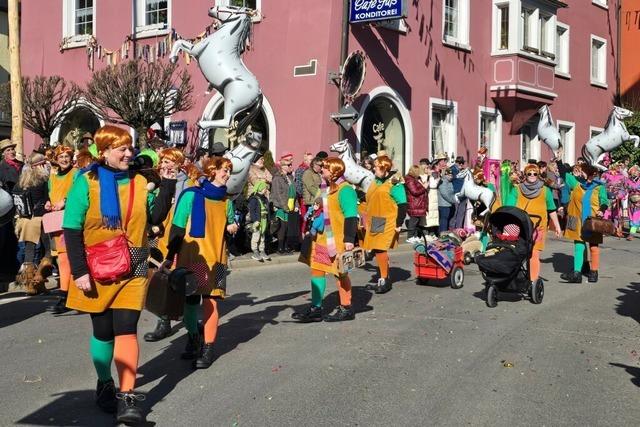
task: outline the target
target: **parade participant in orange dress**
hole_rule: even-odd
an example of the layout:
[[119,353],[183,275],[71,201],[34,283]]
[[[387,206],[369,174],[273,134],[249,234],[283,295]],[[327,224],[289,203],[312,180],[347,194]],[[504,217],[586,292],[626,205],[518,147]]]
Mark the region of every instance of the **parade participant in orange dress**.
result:
[[399,233],[407,211],[407,201],[404,184],[392,184],[392,160],[387,156],[378,156],[374,162],[374,169],[375,179],[368,189],[366,196],[366,233],[363,248],[374,252],[379,269],[380,277],[376,285],[369,285],[368,289],[372,289],[377,293],[387,293],[392,287],[389,277],[389,263],[388,250],[397,246]]

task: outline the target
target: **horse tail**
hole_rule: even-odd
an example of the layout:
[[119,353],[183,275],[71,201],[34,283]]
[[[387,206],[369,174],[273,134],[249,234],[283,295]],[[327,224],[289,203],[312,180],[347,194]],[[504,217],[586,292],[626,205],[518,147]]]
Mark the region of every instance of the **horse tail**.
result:
[[[258,98],[256,100],[250,108],[248,114],[244,117],[238,122],[238,126],[236,132],[237,135],[242,135],[246,129],[257,117],[261,110],[263,99],[263,95],[259,94]],[[248,110],[244,110],[245,112]]]

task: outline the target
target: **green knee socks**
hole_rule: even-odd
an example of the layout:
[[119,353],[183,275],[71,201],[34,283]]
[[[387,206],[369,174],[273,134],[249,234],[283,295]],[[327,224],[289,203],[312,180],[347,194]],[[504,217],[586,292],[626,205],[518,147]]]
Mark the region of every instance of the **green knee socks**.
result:
[[183,321],[185,327],[189,334],[194,335],[198,335],[198,310],[199,304],[185,304],[184,310]]
[[92,360],[98,376],[98,379],[103,382],[110,380],[112,378],[111,373],[111,365],[113,357],[114,347],[114,341],[102,341],[92,336],[90,342],[90,352]]
[[584,261],[584,258],[586,247],[585,243],[576,241],[574,241],[574,272],[581,272]]
[[482,250],[483,254],[485,252],[489,241],[489,234],[483,231],[480,236],[480,241],[482,245]]
[[326,287],[326,277],[311,277],[312,293],[312,305],[317,307],[321,307],[324,294]]

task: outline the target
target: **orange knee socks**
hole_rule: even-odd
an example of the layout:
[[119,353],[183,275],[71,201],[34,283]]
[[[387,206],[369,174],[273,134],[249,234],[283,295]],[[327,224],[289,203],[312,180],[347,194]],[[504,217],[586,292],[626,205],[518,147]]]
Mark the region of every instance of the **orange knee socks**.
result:
[[535,281],[539,278],[540,270],[540,251],[534,249],[532,253],[532,256],[530,260],[530,279],[531,281]]
[[599,271],[600,253],[599,246],[590,246],[590,253],[591,259],[590,264],[591,270],[595,271]]
[[376,252],[375,254],[378,265],[380,272],[380,277],[384,279],[388,279],[389,265],[389,261],[388,252],[384,251],[385,252]]
[[339,293],[340,305],[345,306],[351,306],[352,290],[351,283],[350,279],[348,275],[344,275],[337,279],[338,291]]
[[204,342],[207,344],[212,344],[216,339],[219,317],[217,309],[217,304],[215,299],[209,298],[203,298],[203,306],[204,328]]
[[60,286],[60,290],[66,292],[68,291],[69,286],[71,278],[71,272],[69,260],[66,252],[61,252],[63,253],[58,253],[58,259],[57,261],[59,274]]
[[115,336],[114,353],[114,359],[119,378],[120,388],[120,392],[129,392],[134,390],[138,363],[139,350],[136,333],[135,334],[119,335]]

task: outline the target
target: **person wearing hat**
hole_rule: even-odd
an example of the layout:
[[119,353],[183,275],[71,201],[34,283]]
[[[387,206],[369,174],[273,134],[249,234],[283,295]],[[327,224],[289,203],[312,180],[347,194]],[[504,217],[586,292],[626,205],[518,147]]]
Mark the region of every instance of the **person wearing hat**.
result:
[[265,165],[265,159],[263,154],[250,166],[249,172],[248,183],[248,194],[251,194],[253,191],[253,187],[258,181],[262,181],[266,184],[267,190],[266,196],[269,197],[270,188],[272,181],[273,177],[271,173]]
[[81,137],[79,141],[77,142],[76,147],[76,153],[79,151],[87,149],[88,147],[94,143],[93,136],[90,132],[85,132]]
[[387,156],[378,156],[374,162],[375,181],[371,183],[366,195],[366,233],[363,245],[364,250],[373,251],[377,260],[380,276],[377,284],[368,287],[378,293],[385,293],[391,290],[392,285],[389,279],[389,263],[388,250],[397,246],[398,240],[398,234],[405,219],[407,211],[407,199],[404,184],[392,184],[391,179],[394,174],[392,170],[392,160]]
[[266,195],[268,190],[266,182],[262,180],[258,180],[253,187],[248,200],[249,219],[248,223],[251,229],[251,243],[252,259],[261,262],[272,260],[266,253],[265,248],[266,230],[267,232],[269,209],[268,211],[269,202]]
[[545,182],[541,179],[539,167],[535,164],[527,164],[524,169],[525,180],[517,186],[509,182],[507,191],[511,193],[508,197],[509,200],[515,200],[515,206],[527,212],[531,218],[533,224],[537,226],[535,235],[536,239],[530,260],[530,280],[533,282],[539,278],[540,268],[540,256],[545,246],[546,232],[548,228],[548,219],[551,219],[554,227],[556,236],[560,238],[561,232],[557,214],[557,207],[554,201],[551,189],[545,185]]
[[0,155],[3,157],[0,161],[0,186],[10,193],[18,181],[24,164],[16,159],[16,149],[15,151],[16,144],[9,139],[0,140]]
[[229,150],[223,143],[219,142],[215,142],[212,146],[210,150],[210,156],[215,157],[221,157],[225,155]]
[[293,251],[287,244],[287,238],[289,214],[296,212],[296,193],[295,184],[293,178],[293,169],[292,165],[293,159],[293,153],[287,152],[281,155],[279,162],[279,170],[274,174],[271,189],[270,199],[276,211],[275,215],[279,222],[277,231],[278,247],[279,254],[287,254]]
[[[139,354],[137,327],[147,290],[147,259],[149,255],[147,228],[153,205],[153,194],[148,191],[146,178],[128,169],[133,155],[133,143],[128,130],[107,124],[96,131],[95,141],[100,159],[85,171],[77,176],[67,196],[62,227],[73,279],[67,298],[67,307],[90,314],[93,330],[90,342],[90,354],[97,373],[96,403],[104,412],[116,413],[117,423],[138,424],[144,422],[144,416],[138,402],[143,398],[134,391]],[[131,256],[128,272],[124,273],[102,257],[98,264],[87,250],[118,238],[124,234],[128,248],[117,247],[128,251]],[[119,379],[119,390],[117,394],[110,370],[114,360]],[[110,273],[114,275],[109,280],[97,279]]]
[[[58,145],[55,150],[54,155],[55,168],[51,172],[48,185],[49,193],[49,207],[51,211],[61,211],[65,209],[67,195],[76,177],[78,170],[73,165],[72,161],[74,153],[73,148],[63,145]],[[57,303],[47,309],[54,314],[61,314],[69,310],[66,306],[67,295],[71,278],[71,270],[64,240],[61,232],[52,235],[54,242],[57,255],[57,262],[59,274],[59,285],[61,294]]]
[[432,168],[436,170],[438,173],[442,173],[447,167],[448,157],[446,153],[440,152],[434,156],[432,163]]

